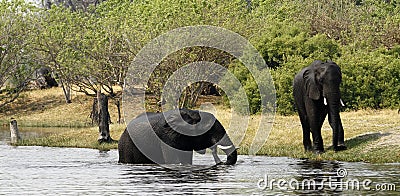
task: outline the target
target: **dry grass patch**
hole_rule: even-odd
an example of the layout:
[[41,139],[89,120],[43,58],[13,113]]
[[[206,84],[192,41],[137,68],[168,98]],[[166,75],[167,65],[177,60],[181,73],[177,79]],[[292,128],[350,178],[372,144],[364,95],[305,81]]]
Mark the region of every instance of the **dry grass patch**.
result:
[[[63,92],[61,88],[50,88],[50,89],[26,91],[21,94],[21,95],[16,101],[0,110],[0,124],[8,124],[11,117],[17,119],[20,126],[45,127],[86,127],[91,126],[90,111],[91,113],[93,98],[80,93],[72,92],[72,103],[69,104],[65,103]],[[117,109],[112,100],[109,100],[109,109],[112,121],[117,122]]]
[[[302,141],[302,131],[299,116],[275,116],[274,120],[270,122],[272,129],[268,135],[268,139],[260,147],[257,155],[278,156],[283,156],[297,158],[307,158],[317,160],[359,161],[379,163],[386,162],[400,162],[400,115],[394,110],[363,110],[361,111],[341,112],[342,121],[345,132],[345,140],[348,150],[335,153],[330,147],[332,143],[332,131],[326,119],[322,131],[326,152],[320,156],[304,152]],[[52,89],[31,91],[26,92],[15,102],[3,109],[0,114],[0,122],[8,124],[10,116],[16,118],[21,126],[58,126],[75,127],[90,126],[89,116],[93,98],[77,93],[73,94],[73,103],[65,104],[61,88]],[[97,140],[98,128],[87,128],[81,129],[71,128],[71,131],[54,134],[44,138],[38,138],[22,141],[20,145],[35,145],[50,146],[95,148],[104,149],[117,148],[117,144],[98,145]],[[239,154],[248,154],[258,129],[260,119],[260,115],[252,115],[247,122],[237,122],[231,120],[231,109],[221,106],[216,106],[216,116],[226,129],[230,137],[239,148]],[[111,137],[117,141],[126,125],[111,124]],[[116,123],[117,117],[116,106],[110,101],[109,108],[112,121]],[[244,128],[244,132],[240,133],[229,125],[238,128]]]
[[[345,140],[348,150],[340,152],[334,152],[331,147],[332,143],[332,131],[327,121],[323,124],[322,133],[326,152],[321,155],[316,155],[304,152],[302,141],[302,129],[298,116],[276,116],[272,129],[267,140],[258,153],[259,155],[278,156],[284,156],[298,158],[307,158],[317,160],[330,160],[353,161],[358,161],[379,163],[386,162],[400,162],[400,117],[395,110],[365,110],[361,111],[343,112],[341,114],[343,124],[345,131]],[[260,118],[257,114],[250,119],[249,124],[245,137],[239,145],[239,154],[247,154],[255,135]],[[230,124],[226,119],[229,114],[229,109],[219,115],[223,117],[216,116],[226,128]]]

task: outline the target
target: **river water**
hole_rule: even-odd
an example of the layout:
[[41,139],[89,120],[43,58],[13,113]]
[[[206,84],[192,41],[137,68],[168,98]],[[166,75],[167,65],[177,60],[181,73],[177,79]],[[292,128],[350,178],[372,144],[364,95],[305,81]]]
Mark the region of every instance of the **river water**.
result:
[[[217,166],[201,170],[192,171],[188,170],[177,170],[187,166],[171,166],[165,167],[154,165],[135,165],[117,164],[118,154],[117,149],[105,152],[92,149],[42,147],[34,146],[23,146],[15,147],[9,145],[9,131],[0,131],[0,195],[273,195],[278,194],[289,195],[306,194],[371,195],[400,195],[400,163],[382,164],[353,163],[333,161],[313,161],[280,157],[254,156],[239,156],[237,164],[233,166]],[[194,162],[200,166],[190,166],[191,169],[207,164],[212,159],[211,155],[196,155],[194,157]],[[34,137],[48,133],[47,131],[27,130],[22,132],[23,137]]]

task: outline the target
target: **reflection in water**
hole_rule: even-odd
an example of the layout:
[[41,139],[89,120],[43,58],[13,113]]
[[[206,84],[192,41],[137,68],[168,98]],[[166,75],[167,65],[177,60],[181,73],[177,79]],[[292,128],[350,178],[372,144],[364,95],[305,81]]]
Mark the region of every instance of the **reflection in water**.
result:
[[299,160],[296,164],[292,165],[298,174],[294,178],[299,185],[294,192],[297,193],[340,194],[361,194],[359,193],[367,194],[382,194],[386,195],[390,194],[394,194],[399,191],[400,185],[398,179],[400,175],[400,163],[386,164],[347,163],[346,162],[330,161]]
[[334,188],[334,184],[335,186],[337,181],[338,182],[342,181],[343,176],[338,176],[337,172],[341,167],[342,163],[335,161],[320,161],[304,159],[299,160],[297,164],[293,165],[293,168],[297,171],[298,175],[293,178],[296,179],[296,188],[295,193],[323,193],[330,194],[328,193],[338,192],[339,190]]
[[216,194],[224,192],[223,188],[229,188],[229,186],[235,187],[230,184],[224,176],[229,173],[233,166],[215,166],[215,167],[202,170],[197,170],[197,168],[188,168],[185,170],[181,167],[197,167],[195,166],[184,166],[176,165],[177,169],[172,166],[165,167],[154,165],[122,165],[124,168],[119,175],[125,181],[134,188],[135,192],[142,194],[150,191],[154,194],[164,195],[167,193],[173,193],[179,195],[200,194],[198,193],[204,192],[208,194]]
[[181,167],[197,167],[195,166],[185,166],[175,165],[180,168],[174,168],[173,166],[169,166],[169,168],[164,167],[155,165],[130,165],[122,171],[125,172],[120,175],[124,178],[132,180],[132,183],[136,183],[138,180],[141,183],[149,184],[156,183],[164,183],[166,182],[175,184],[184,183],[196,183],[200,182],[209,183],[216,182],[220,181],[219,177],[222,175],[227,173],[232,166],[228,166],[222,165],[202,170],[197,170],[197,168],[190,168],[184,169]]

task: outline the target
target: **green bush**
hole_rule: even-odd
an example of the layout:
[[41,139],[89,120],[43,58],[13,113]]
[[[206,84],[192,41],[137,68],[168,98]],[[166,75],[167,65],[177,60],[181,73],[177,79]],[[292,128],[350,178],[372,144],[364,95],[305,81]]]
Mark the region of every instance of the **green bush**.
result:
[[342,93],[342,97],[346,104],[346,108],[351,109],[355,109],[374,108],[378,109],[383,108],[393,108],[398,107],[400,100],[400,60],[393,55],[393,51],[384,49],[380,49],[372,52],[359,51],[355,52],[346,52],[342,57],[337,60],[337,62],[341,67],[343,76]]
[[[248,107],[248,112],[254,114],[260,111],[261,102],[261,98],[258,86],[254,78],[251,74],[249,70],[241,63],[237,61],[232,62],[228,68],[231,73],[238,79],[242,86],[247,96],[247,100],[244,100],[240,97],[241,92],[238,90],[232,90],[241,88],[237,86],[233,86],[233,81],[225,85],[230,87],[231,92],[234,92],[230,101],[227,96],[228,95],[224,95],[224,103],[228,105],[233,104],[239,106],[238,111],[242,113],[246,112]],[[234,103],[230,103],[231,100]],[[249,103],[247,105],[246,101]]]
[[[22,27],[15,26],[21,36],[9,36],[7,43],[19,43],[21,37],[27,35],[33,43],[24,45],[32,47],[28,50],[16,48],[10,57],[25,53],[23,59],[39,56],[41,63],[51,66],[67,81],[76,81],[77,76],[99,76],[97,80],[112,85],[116,83],[122,84],[121,78],[126,75],[129,63],[149,41],[170,30],[185,26],[196,25],[213,25],[231,30],[245,37],[255,46],[269,66],[253,74],[263,75],[269,71],[274,79],[275,91],[272,90],[267,78],[258,85],[255,81],[252,74],[242,65],[223,55],[211,55],[213,60],[203,59],[229,66],[229,70],[238,78],[247,94],[248,107],[251,113],[257,113],[267,108],[260,108],[264,96],[274,99],[275,95],[260,95],[260,87],[268,92],[276,92],[276,103],[267,103],[270,107],[276,104],[278,114],[293,114],[292,82],[296,73],[316,59],[325,60],[331,59],[339,64],[343,71],[342,98],[347,104],[345,108],[355,110],[365,108],[398,108],[400,104],[400,33],[400,1],[378,1],[368,0],[362,1],[346,0],[340,1],[316,0],[304,1],[274,0],[231,1],[210,0],[206,1],[192,0],[183,1],[179,0],[129,1],[108,0],[92,7],[87,11],[73,11],[55,6],[50,9],[38,9],[37,14],[27,14],[28,10],[19,10],[30,25],[38,27],[35,31],[21,31]],[[171,63],[160,63],[160,67],[165,69],[167,65],[177,66],[181,60],[192,59],[180,56],[179,51],[165,58]],[[161,91],[164,81],[159,79],[167,76],[166,72],[156,77],[155,86],[149,86],[151,92]],[[3,17],[3,26],[7,24],[15,24],[15,17]],[[2,12],[7,13],[9,5],[4,4],[1,8]],[[237,104],[245,106],[246,100],[236,99]],[[5,63],[15,61],[4,61],[0,70],[5,70]]]

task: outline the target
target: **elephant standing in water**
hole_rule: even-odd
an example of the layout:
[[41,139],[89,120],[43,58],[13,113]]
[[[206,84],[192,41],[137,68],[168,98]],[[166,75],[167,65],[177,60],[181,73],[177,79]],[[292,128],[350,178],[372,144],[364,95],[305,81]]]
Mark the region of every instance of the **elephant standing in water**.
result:
[[[323,141],[321,134],[321,128],[327,114],[329,123],[333,130],[333,147],[335,151],[339,151],[347,149],[344,143],[344,132],[339,112],[340,112],[340,106],[345,104],[342,102],[339,88],[342,78],[340,67],[335,63],[331,61],[324,62],[316,60],[309,66],[304,68],[295,76],[293,84],[293,92],[295,104],[297,108],[303,131],[303,144],[306,151],[313,151],[318,154],[324,152]],[[312,133],[313,145],[312,144],[310,138],[310,132]]]
[[149,164],[153,163],[162,164],[192,164],[192,160],[193,150],[204,155],[206,148],[211,148],[216,165],[222,163],[217,154],[217,147],[221,148],[227,156],[227,161],[222,164],[232,165],[236,163],[237,159],[237,150],[228,136],[220,122],[210,113],[186,109],[178,109],[160,113],[145,113],[140,115],[135,119],[131,121],[121,136],[118,144],[119,158],[119,163]]

